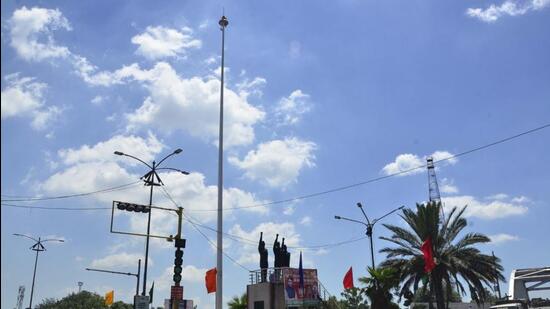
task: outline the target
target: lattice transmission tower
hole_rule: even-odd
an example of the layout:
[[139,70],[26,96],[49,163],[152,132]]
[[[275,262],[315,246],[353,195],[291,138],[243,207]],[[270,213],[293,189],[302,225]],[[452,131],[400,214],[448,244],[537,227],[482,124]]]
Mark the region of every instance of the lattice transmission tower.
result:
[[24,296],[25,290],[25,286],[19,286],[17,300],[15,309],[22,309]]
[[[435,171],[435,168],[432,157],[428,157],[427,160],[428,179],[429,189],[429,201],[432,202],[436,202],[441,203],[441,198],[439,188]],[[443,206],[442,204],[441,206],[441,221],[444,221],[445,217]]]

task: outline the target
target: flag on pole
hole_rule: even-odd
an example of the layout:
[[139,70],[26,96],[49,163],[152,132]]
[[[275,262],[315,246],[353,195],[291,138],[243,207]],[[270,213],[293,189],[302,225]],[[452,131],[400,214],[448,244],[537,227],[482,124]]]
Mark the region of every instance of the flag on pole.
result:
[[218,269],[215,268],[211,269],[206,272],[205,281],[207,292],[208,293],[216,292],[216,282],[217,270]]
[[109,306],[113,304],[114,300],[114,290],[111,290],[105,294],[105,305]]
[[302,252],[300,252],[299,267],[299,278],[300,282],[299,283],[302,290],[304,289],[304,274],[302,262]]
[[353,278],[353,274],[352,267],[350,267],[350,268],[347,272],[344,277],[343,282],[344,289],[349,289],[354,287]]
[[423,243],[421,247],[421,250],[423,254],[425,265],[424,264],[424,269],[426,273],[430,273],[436,265],[434,260],[433,253],[431,237],[429,235],[428,237]]
[[149,292],[150,299],[149,300],[150,305],[153,301],[154,284],[154,280],[151,287],[151,288]]

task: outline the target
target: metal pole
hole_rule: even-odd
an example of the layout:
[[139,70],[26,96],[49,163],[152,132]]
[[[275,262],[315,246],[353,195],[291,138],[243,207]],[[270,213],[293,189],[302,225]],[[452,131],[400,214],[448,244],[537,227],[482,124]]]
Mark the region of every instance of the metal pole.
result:
[[[34,290],[35,280],[37,265],[37,263],[40,246],[39,245],[36,249],[36,255],[34,267],[33,279],[32,283],[30,299],[29,309],[32,309],[33,294]],[[40,241],[41,239],[39,236],[38,243],[40,245]]]
[[216,295],[216,309],[222,309],[223,303],[223,262],[222,258],[223,240],[223,234],[222,236],[223,226],[222,222],[223,218],[223,142],[223,110],[224,88],[224,53],[225,29],[228,24],[227,18],[223,15],[219,22],[222,33],[222,46],[221,69],[220,107],[219,132],[218,175],[218,198],[217,221],[217,260]]
[[[142,295],[145,296],[146,294],[146,290],[148,263],[148,255],[149,247],[150,231],[151,217],[152,207],[151,209],[150,207],[148,214],[147,232],[146,241],[146,245],[145,262],[144,267],[143,288]],[[151,207],[152,205],[153,191],[154,183],[154,179],[156,163],[157,162],[153,161],[152,172],[151,181],[149,184],[151,188],[150,189],[150,193],[149,206]]]
[[367,236],[369,237],[370,241],[370,249],[371,253],[372,267],[374,271],[375,269],[374,253],[373,244],[372,233],[373,225],[368,225],[367,228]]
[[138,270],[137,274],[136,278],[137,276],[136,291],[136,295],[139,295],[139,285],[140,277],[141,263],[141,259],[139,259],[138,262]]

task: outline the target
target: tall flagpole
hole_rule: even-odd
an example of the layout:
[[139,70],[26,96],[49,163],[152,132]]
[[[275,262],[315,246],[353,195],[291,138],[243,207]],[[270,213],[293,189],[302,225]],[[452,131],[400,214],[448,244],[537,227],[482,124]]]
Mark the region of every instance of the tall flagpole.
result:
[[222,258],[223,240],[222,236],[223,226],[222,222],[223,220],[223,110],[224,88],[224,51],[225,29],[228,25],[228,21],[226,17],[222,16],[219,22],[220,28],[222,32],[222,45],[221,68],[221,79],[220,102],[219,138],[218,176],[218,192],[217,240],[217,262],[216,293],[216,309],[222,309],[223,303],[223,262]]

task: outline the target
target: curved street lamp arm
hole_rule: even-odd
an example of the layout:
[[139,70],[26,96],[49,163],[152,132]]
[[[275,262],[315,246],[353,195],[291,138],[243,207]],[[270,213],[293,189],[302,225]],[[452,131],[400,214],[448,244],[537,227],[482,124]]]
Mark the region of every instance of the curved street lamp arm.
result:
[[177,154],[181,153],[181,149],[178,149],[176,150],[170,154],[165,157],[156,164],[156,166],[160,166],[161,163],[170,157],[176,154]]
[[[149,164],[142,160],[132,155],[127,154],[125,153],[121,153],[120,151],[119,155],[120,155],[132,158],[142,163],[151,169],[153,169],[153,167],[149,165]],[[118,154],[116,151],[115,154]]]
[[61,242],[65,242],[65,240],[61,239],[44,239],[46,240],[41,240],[40,242],[55,241]]
[[166,167],[162,167],[164,168],[158,168],[155,170],[170,170],[179,172],[185,175],[189,175],[189,172],[181,170],[174,168]]
[[12,235],[17,236],[19,236],[28,238],[36,242],[38,242],[40,241],[32,237],[22,234],[15,233]]
[[360,221],[344,217],[339,216],[335,216],[338,218],[336,219],[344,220],[357,223],[367,226],[369,225],[365,223]]
[[359,207],[367,221],[368,224],[371,225],[371,223],[362,206],[362,204],[358,202],[357,205]]
[[374,224],[382,219],[387,216],[395,212],[404,208],[406,206],[403,206],[399,207],[386,214],[381,217],[378,218],[373,221],[372,225],[374,225]]

